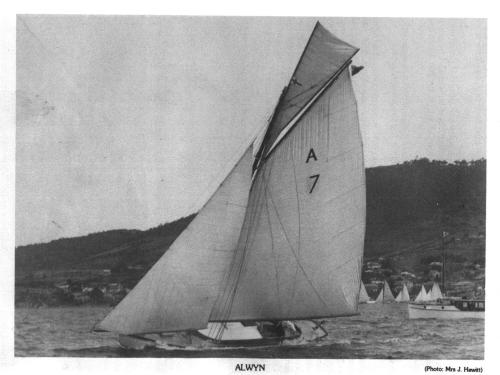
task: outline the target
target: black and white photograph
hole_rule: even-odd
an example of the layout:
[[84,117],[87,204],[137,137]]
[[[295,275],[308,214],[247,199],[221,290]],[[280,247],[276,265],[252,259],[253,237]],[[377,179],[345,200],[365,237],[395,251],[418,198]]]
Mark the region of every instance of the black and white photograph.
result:
[[487,22],[486,18],[374,17],[326,17],[167,15],[17,14],[15,25],[15,162],[14,357],[233,359],[232,371],[265,371],[266,359],[464,360],[469,364],[485,358],[486,288],[496,290],[486,280],[486,235]]

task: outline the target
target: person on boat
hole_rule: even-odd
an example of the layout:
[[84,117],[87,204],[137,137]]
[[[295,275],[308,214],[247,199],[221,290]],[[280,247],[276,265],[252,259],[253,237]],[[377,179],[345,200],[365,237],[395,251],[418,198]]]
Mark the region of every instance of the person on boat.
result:
[[285,337],[290,337],[294,336],[298,333],[297,330],[296,326],[290,321],[281,321],[280,323],[283,333]]
[[284,333],[284,331],[280,321],[263,321],[258,324],[259,330],[264,337],[283,337]]

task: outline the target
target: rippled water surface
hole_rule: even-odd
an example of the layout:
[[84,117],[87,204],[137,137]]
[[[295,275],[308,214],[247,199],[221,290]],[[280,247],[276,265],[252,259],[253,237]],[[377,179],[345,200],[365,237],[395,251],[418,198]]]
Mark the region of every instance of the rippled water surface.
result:
[[407,304],[390,304],[380,305],[372,304],[360,306],[360,316],[331,319],[323,325],[330,335],[319,342],[305,346],[278,346],[271,348],[246,348],[194,351],[168,351],[159,349],[143,351],[132,351],[123,349],[118,345],[115,335],[110,333],[94,333],[91,328],[109,312],[110,307],[89,307],[33,308],[17,308],[15,314],[15,356],[122,357],[242,357],[265,358],[371,358],[434,359],[484,359],[484,320],[408,320]]

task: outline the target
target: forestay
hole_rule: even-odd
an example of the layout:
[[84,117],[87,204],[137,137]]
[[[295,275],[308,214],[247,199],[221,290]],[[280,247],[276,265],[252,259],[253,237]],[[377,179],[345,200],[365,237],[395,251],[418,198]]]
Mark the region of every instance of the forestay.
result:
[[268,157],[261,164],[254,178],[242,231],[227,280],[210,316],[210,320],[218,321],[299,319],[348,315],[356,313],[360,287],[360,277],[365,228],[365,179],[363,157],[356,102],[348,68],[340,73],[339,77],[310,108]]
[[160,259],[137,285],[95,329],[114,331],[125,334],[134,334],[206,328],[209,315],[237,244],[246,209],[251,181],[252,152],[250,147],[190,224]]

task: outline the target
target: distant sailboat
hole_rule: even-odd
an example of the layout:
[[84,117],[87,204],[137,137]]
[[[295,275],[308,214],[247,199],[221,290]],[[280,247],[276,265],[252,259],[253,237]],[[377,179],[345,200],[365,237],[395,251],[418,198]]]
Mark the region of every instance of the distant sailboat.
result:
[[425,292],[426,290],[426,295],[424,300],[426,301],[430,301],[431,299],[431,291],[432,287],[428,290],[424,287]]
[[[485,305],[485,300],[467,299],[463,299],[455,297],[444,297],[438,284],[434,282],[433,286],[426,295],[426,299],[423,299],[423,293],[425,293],[425,289],[423,285],[421,290],[414,302],[408,304],[408,313],[410,319],[443,319],[447,320],[456,319],[484,319]],[[443,292],[445,288],[445,239],[450,233],[443,232],[442,237],[442,278]]]
[[384,285],[379,294],[376,300],[376,303],[386,303],[395,302],[395,299],[393,295],[387,282],[388,281],[384,281]]
[[359,303],[366,303],[371,300],[367,293],[365,286],[363,282],[361,282],[359,299]]
[[429,300],[429,297],[423,284],[422,285],[420,291],[416,297],[414,301],[415,302],[424,302]]
[[432,288],[428,293],[429,301],[435,301],[439,299],[443,298],[440,288],[438,283],[434,282]]
[[409,302],[410,300],[409,294],[408,291],[406,284],[404,284],[403,287],[403,289],[401,290],[396,298],[396,302],[400,303],[403,302]]
[[364,162],[357,110],[349,66],[358,49],[340,40],[317,23],[288,85],[282,93],[254,160],[250,147],[245,151],[230,173],[186,229],[130,293],[98,324],[97,329],[120,333],[121,345],[137,348],[168,345],[177,347],[213,345],[256,345],[274,343],[321,331],[308,320],[315,318],[330,318],[357,314],[360,289],[366,211]]

